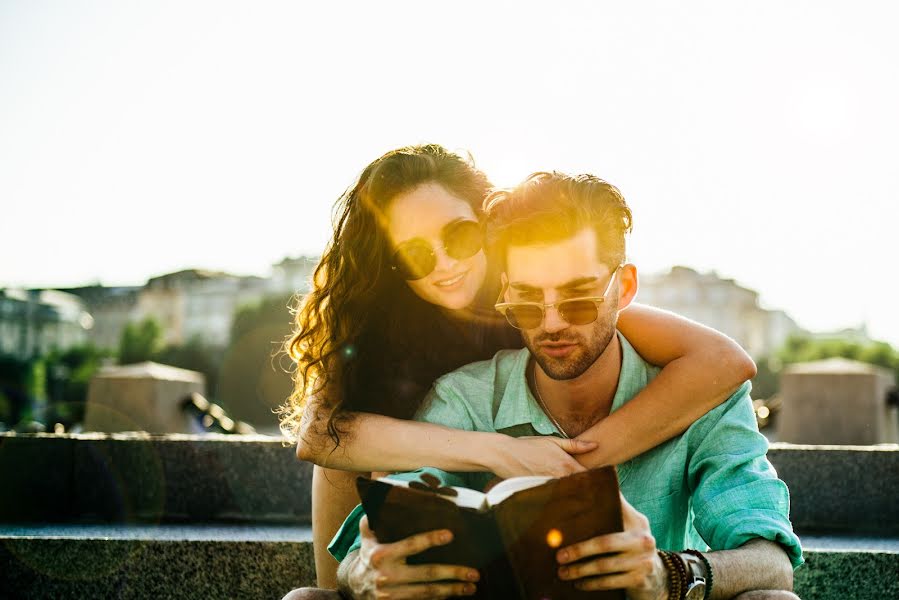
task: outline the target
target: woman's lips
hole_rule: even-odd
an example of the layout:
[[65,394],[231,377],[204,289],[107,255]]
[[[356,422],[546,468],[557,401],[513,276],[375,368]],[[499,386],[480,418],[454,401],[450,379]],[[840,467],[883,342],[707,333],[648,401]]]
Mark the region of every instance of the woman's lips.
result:
[[468,271],[434,282],[434,285],[442,290],[454,290],[462,286],[462,284],[468,272]]

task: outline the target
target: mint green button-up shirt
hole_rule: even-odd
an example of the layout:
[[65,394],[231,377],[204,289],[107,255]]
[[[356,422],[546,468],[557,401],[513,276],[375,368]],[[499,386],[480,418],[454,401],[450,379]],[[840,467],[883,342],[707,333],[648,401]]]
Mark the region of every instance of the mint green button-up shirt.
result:
[[[766,457],[768,441],[759,433],[749,395],[750,387],[748,382],[723,403],[695,422],[685,433],[618,466],[621,490],[626,499],[649,520],[658,548],[677,551],[689,548],[718,550],[733,549],[754,538],[764,538],[782,545],[795,568],[803,562],[800,544],[789,523],[789,492]],[[415,419],[466,430],[505,433],[515,437],[533,435],[561,435],[533,397],[525,377],[530,355],[527,349],[500,351],[493,359],[468,365],[438,379]],[[622,367],[611,411],[623,406],[655,377],[660,369],[644,361],[622,335],[617,334],[622,346]],[[350,515],[328,548],[338,560],[359,546],[358,521],[364,513],[359,506]],[[428,469],[449,484],[481,489],[493,475],[480,473],[450,474]]]

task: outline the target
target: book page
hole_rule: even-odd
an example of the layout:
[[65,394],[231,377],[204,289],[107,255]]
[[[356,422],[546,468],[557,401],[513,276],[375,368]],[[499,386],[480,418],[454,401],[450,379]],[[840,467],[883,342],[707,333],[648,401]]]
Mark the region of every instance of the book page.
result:
[[486,494],[486,500],[487,506],[495,506],[517,492],[539,486],[553,479],[552,477],[546,476],[524,476],[506,479],[495,486]]
[[[478,491],[461,487],[452,486],[449,488],[456,492],[455,496],[446,495],[434,493],[435,496],[462,507],[480,511],[487,509],[487,495]],[[407,481],[385,477],[376,480],[396,486],[409,488],[409,482]]]

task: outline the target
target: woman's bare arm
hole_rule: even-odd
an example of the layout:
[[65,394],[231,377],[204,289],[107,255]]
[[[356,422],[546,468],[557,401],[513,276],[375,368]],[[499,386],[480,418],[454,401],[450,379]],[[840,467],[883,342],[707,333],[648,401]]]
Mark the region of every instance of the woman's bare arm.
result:
[[312,487],[312,522],[314,554],[318,587],[336,589],[338,562],[329,554],[327,547],[347,516],[359,502],[355,481],[358,473],[327,469],[316,466],[313,470]]
[[597,449],[578,456],[578,460],[588,468],[609,464],[618,464],[634,457],[685,431],[693,422],[720,404],[756,373],[755,363],[737,343],[720,332],[669,312],[642,305],[633,304],[619,314],[618,328],[644,359],[663,368],[655,378],[627,404],[583,433],[578,439],[598,441]]
[[297,457],[323,467],[353,471],[409,471],[425,466],[460,472],[492,472],[502,477],[534,474],[560,476],[584,469],[570,455],[595,450],[595,442],[552,438],[512,438],[503,434],[459,430],[439,425],[392,418],[369,413],[351,413],[351,418],[342,424],[343,434],[337,447],[324,426],[328,415],[314,404],[305,411],[297,447]]

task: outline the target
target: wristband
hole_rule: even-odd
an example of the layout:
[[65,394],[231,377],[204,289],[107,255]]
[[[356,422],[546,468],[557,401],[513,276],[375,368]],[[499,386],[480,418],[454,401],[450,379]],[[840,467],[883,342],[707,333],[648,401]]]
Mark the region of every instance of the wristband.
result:
[[664,565],[668,574],[669,592],[668,596],[669,600],[682,600],[685,592],[686,571],[682,561],[675,553],[659,550],[658,554]]
[[704,600],[708,600],[710,598],[713,585],[713,574],[711,566],[707,558],[700,551],[693,549],[689,549],[684,551],[685,554],[690,554],[699,558],[705,566],[706,574],[706,586]]

